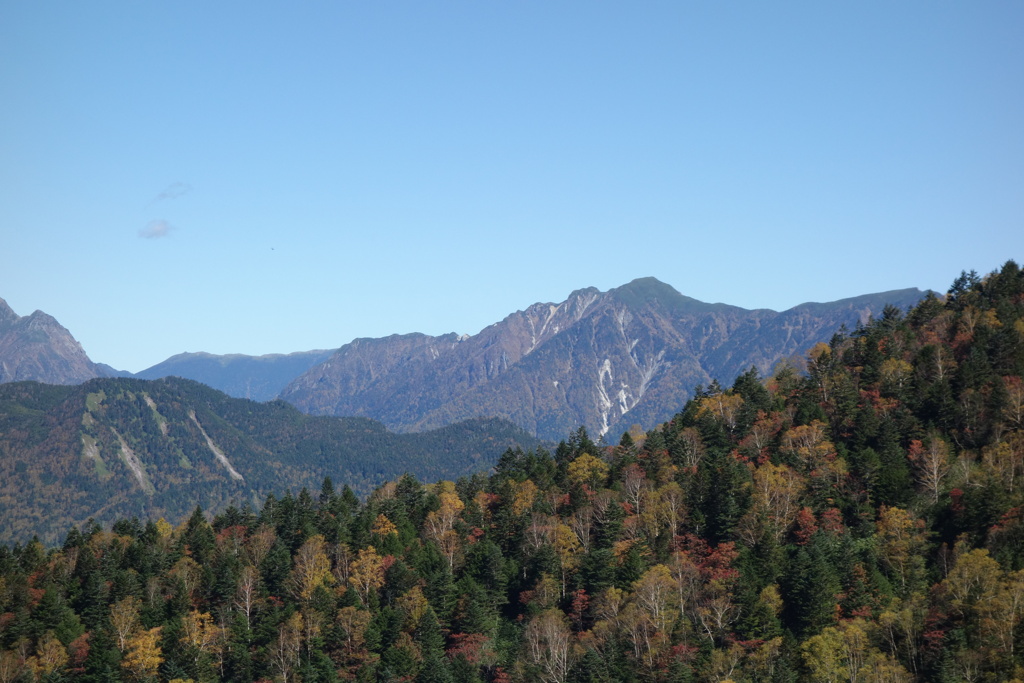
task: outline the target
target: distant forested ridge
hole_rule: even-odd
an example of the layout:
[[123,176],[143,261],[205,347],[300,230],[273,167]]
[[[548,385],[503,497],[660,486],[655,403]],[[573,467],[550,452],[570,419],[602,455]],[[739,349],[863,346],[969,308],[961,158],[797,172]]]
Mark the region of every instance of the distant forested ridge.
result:
[[[508,449],[491,472],[428,484],[407,475],[376,489],[364,502],[329,481],[298,494],[270,495],[258,512],[240,505],[210,517],[197,510],[176,528],[160,520],[121,519],[110,531],[91,524],[72,530],[61,547],[48,549],[38,541],[0,549],[0,680],[387,681],[506,682],[739,681],[1024,681],[1024,272],[1012,261],[985,278],[964,272],[944,299],[928,297],[907,313],[892,306],[871,322],[809,349],[804,368],[780,367],[768,378],[745,372],[729,387],[703,386],[670,421],[649,432],[624,433],[616,447],[600,447],[580,428],[554,450]],[[27,415],[56,401],[56,388],[19,401]],[[218,421],[203,413],[199,423],[213,431]],[[242,440],[248,422],[232,422]]]
[[230,504],[259,506],[267,494],[318,486],[326,475],[343,481],[361,496],[408,471],[428,480],[451,478],[489,468],[508,446],[534,447],[540,442],[509,423],[495,419],[474,419],[425,433],[398,435],[388,432],[380,423],[364,418],[308,417],[284,402],[259,403],[233,398],[196,382],[175,378],[153,381],[109,377],[74,386],[54,386],[31,382],[0,384],[0,541],[29,540],[34,534],[48,542],[58,542],[70,527],[92,519],[107,525],[122,517],[165,518],[176,523],[187,517],[197,505],[218,513]]

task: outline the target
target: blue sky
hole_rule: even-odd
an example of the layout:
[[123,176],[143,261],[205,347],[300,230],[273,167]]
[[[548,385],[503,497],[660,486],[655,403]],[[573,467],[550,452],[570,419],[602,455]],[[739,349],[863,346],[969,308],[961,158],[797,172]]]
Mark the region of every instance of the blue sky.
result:
[[0,2],[0,295],[21,316],[41,308],[69,328],[94,360],[136,372],[182,351],[257,354],[337,347],[358,337],[410,332],[471,333],[537,301],[561,301],[573,290],[592,285],[604,290],[652,275],[697,299],[773,309],[913,286],[944,291],[963,268],[987,272],[1024,257],[1024,4],[928,2],[354,2],[244,3]]

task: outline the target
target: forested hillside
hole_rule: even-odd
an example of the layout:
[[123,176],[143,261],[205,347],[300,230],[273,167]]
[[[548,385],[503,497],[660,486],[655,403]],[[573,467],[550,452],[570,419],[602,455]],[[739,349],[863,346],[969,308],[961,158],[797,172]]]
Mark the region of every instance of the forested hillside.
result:
[[671,421],[645,434],[625,434],[616,447],[600,448],[580,429],[553,452],[509,450],[491,473],[427,485],[407,476],[378,489],[364,502],[324,481],[319,493],[269,497],[260,511],[232,508],[208,520],[199,510],[176,529],[161,521],[121,520],[110,531],[88,526],[72,532],[62,547],[49,550],[35,542],[0,551],[0,681],[41,679],[247,681],[816,681],[1024,681],[1024,382],[1024,273],[1012,262],[984,279],[964,273],[943,301],[930,296],[907,314],[890,307],[878,319],[808,351],[805,369],[783,367],[764,380],[751,370],[729,387],[702,387]]
[[422,434],[392,434],[377,422],[364,418],[309,417],[284,402],[261,403],[233,398],[196,382],[176,378],[154,381],[118,378],[92,380],[79,386],[60,387],[29,382],[0,385],[0,542],[25,541],[37,535],[46,542],[59,542],[69,527],[93,519],[108,526],[120,517],[166,518],[175,524],[186,518],[197,505],[217,513],[232,503],[258,506],[268,493],[319,486],[325,475],[343,481],[363,497],[381,484],[409,472],[429,480],[452,478],[489,468],[506,448],[516,445],[531,447],[539,442],[511,424],[497,419],[474,419]]

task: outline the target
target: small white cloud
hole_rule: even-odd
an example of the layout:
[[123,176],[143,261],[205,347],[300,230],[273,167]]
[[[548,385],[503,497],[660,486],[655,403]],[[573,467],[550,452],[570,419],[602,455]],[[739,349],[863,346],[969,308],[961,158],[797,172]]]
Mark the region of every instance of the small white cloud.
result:
[[161,219],[157,219],[149,222],[145,228],[139,231],[139,236],[143,238],[152,239],[156,239],[166,237],[175,228],[168,221]]
[[157,195],[153,202],[157,202],[171,199],[175,199],[187,193],[192,189],[190,185],[182,182],[174,182]]

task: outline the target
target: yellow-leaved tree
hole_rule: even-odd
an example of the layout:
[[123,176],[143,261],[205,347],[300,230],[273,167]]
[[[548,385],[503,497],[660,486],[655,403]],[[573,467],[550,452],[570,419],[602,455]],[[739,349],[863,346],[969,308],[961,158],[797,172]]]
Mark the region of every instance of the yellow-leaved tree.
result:
[[384,583],[384,577],[383,560],[372,545],[358,551],[358,555],[350,564],[348,581],[357,592],[363,604],[368,606],[371,594],[375,593]]
[[382,513],[377,515],[377,516],[371,527],[371,533],[376,536],[382,537],[386,537],[392,534],[397,534],[398,532],[397,526],[385,515]]
[[60,672],[68,662],[69,657],[66,649],[52,631],[47,631],[45,635],[40,639],[34,659],[34,668],[38,674],[45,676]]
[[427,537],[437,543],[439,548],[448,561],[449,569],[454,569],[455,559],[461,548],[461,540],[459,536],[454,530],[454,525],[465,506],[455,490],[454,484],[447,481],[442,481],[437,486],[440,505],[438,509],[430,512],[427,516],[424,525]]
[[110,620],[117,642],[118,649],[123,653],[127,650],[129,640],[140,627],[140,617],[141,601],[133,596],[129,596],[111,606]]
[[209,612],[203,613],[193,609],[182,619],[182,632],[180,638],[182,644],[189,648],[194,662],[197,668],[201,665],[204,660],[211,660],[216,658],[220,655],[224,638],[224,630],[215,623]]
[[603,487],[607,479],[610,469],[608,465],[600,459],[584,452],[571,461],[566,469],[569,480],[579,487],[586,486],[593,490],[597,490]]
[[127,651],[121,661],[121,666],[132,681],[143,682],[155,680],[159,666],[164,660],[159,642],[162,626],[146,630],[141,630],[127,641]]
[[294,564],[290,579],[293,595],[297,598],[303,600],[309,600],[318,586],[334,584],[334,577],[331,571],[331,564],[326,551],[326,544],[323,535],[315,535],[308,538],[298,550],[295,555]]

